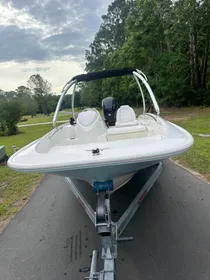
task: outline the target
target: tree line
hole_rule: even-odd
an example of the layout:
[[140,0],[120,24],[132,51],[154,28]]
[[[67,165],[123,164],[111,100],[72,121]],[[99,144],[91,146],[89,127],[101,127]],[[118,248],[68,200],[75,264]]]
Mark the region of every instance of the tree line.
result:
[[1,135],[12,135],[17,133],[17,124],[20,120],[22,116],[26,115],[30,115],[34,117],[38,111],[39,112],[47,115],[51,110],[54,105],[54,100],[53,95],[51,92],[51,86],[49,82],[45,80],[38,74],[31,76],[28,81],[26,86],[20,86],[15,90],[10,91],[6,91],[0,90],[0,129]]
[[[109,5],[107,14],[102,16],[102,23],[91,44],[86,52],[86,71],[88,72],[127,67],[134,67],[143,71],[147,76],[160,104],[168,106],[184,106],[199,105],[206,106],[210,105],[210,82],[209,59],[210,29],[210,0],[180,0],[176,1],[166,0],[115,0]],[[119,103],[128,103],[136,106],[141,100],[135,81],[132,77],[124,77],[107,79],[90,83],[89,87],[83,86],[83,91],[82,100],[88,105],[100,105],[101,99],[105,96],[110,95],[115,97]]]
[[[27,86],[20,86],[16,89],[11,91],[6,91],[0,90],[0,136],[16,134],[18,132],[17,123],[22,120],[24,120],[23,116],[29,115],[33,117],[38,113],[45,115],[48,115],[52,112],[54,112],[60,95],[56,95],[52,93],[52,88],[50,83],[38,74],[36,74],[31,76],[27,82]],[[62,109],[69,108],[71,107],[71,96],[67,94],[62,105]],[[80,95],[78,94],[75,100],[75,106],[80,107]]]

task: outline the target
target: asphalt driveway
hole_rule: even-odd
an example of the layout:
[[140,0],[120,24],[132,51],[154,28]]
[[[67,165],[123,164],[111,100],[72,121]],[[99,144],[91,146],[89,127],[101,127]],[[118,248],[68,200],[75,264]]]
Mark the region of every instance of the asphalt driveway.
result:
[[[205,280],[210,279],[210,185],[200,180],[185,170],[168,161],[164,165],[164,170],[147,197],[129,224],[124,235],[133,236],[135,241],[124,243],[120,243],[118,247],[117,279],[122,280],[136,279],[145,280],[153,279],[158,280]],[[16,217],[0,236],[0,280],[24,280],[28,279],[45,280],[66,279],[77,280],[84,279],[85,275],[79,272],[80,268],[90,265],[89,257],[93,249],[100,249],[100,241],[91,222],[69,189],[63,178],[55,176],[46,176],[29,201]],[[132,183],[115,193],[112,200],[113,218],[117,219],[122,213],[131,198],[139,188],[145,175],[140,173]],[[80,182],[80,188],[91,204],[95,204],[95,197],[89,186]]]

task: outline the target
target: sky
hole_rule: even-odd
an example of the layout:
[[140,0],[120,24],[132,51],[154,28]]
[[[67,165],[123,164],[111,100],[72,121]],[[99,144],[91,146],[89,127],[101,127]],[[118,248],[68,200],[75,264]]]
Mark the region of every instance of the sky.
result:
[[113,0],[10,0],[0,0],[0,89],[5,90],[14,90],[21,85],[27,85],[27,81],[31,75],[38,73],[52,84],[52,91],[59,94],[64,84],[76,74],[84,73],[85,63],[85,51],[93,39],[95,34],[98,30],[101,22],[101,15],[106,14],[108,6]]

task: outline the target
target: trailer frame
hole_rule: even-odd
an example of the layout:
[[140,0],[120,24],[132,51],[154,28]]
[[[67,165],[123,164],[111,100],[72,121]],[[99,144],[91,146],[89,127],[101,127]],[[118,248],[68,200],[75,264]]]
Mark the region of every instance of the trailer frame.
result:
[[76,186],[69,177],[65,178],[68,185],[75,196],[82,206],[97,230],[98,233],[101,239],[102,252],[102,256],[101,256],[104,261],[104,269],[100,271],[97,271],[97,258],[98,254],[97,250],[93,250],[92,256],[89,276],[84,278],[91,280],[116,280],[116,269],[117,247],[117,242],[122,241],[128,241],[133,240],[133,237],[121,237],[124,230],[141,204],[144,199],[147,195],[152,187],[159,176],[161,172],[163,167],[162,162],[155,165],[156,167],[149,179],[146,182],[117,222],[112,222],[111,217],[110,196],[111,192],[110,190],[96,191],[97,200],[96,211],[94,211],[90,205]]

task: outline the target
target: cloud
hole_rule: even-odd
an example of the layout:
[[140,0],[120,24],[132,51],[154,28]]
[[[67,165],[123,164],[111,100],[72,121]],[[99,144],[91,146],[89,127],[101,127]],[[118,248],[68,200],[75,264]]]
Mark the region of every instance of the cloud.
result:
[[84,36],[82,32],[77,32],[66,29],[67,30],[63,30],[63,32],[59,34],[57,34],[47,37],[42,40],[42,42],[46,47],[54,49],[54,48],[58,48],[62,47],[64,48],[70,45],[75,46],[73,45],[84,44]]
[[1,29],[0,27],[0,32],[2,32],[6,27],[11,26],[15,26],[21,30],[21,29],[26,30],[30,30],[32,33],[41,32],[44,34],[49,34],[53,32],[52,27],[52,26],[42,23],[39,21],[32,15],[28,12],[28,10],[27,6],[21,9],[17,9],[12,6],[10,2],[6,5],[4,5],[0,3],[0,15],[1,13],[0,21]]
[[[6,74],[13,73],[15,76],[12,79],[20,78],[19,83],[24,83],[25,79],[25,75],[30,74],[34,71],[44,73],[48,75],[49,72],[55,78],[58,70],[60,74],[63,69],[53,67],[54,72],[52,72],[52,65],[56,65],[60,67],[64,62],[65,68],[67,64],[71,65],[71,71],[75,70],[75,74],[79,68],[83,72],[85,59],[85,52],[99,28],[102,14],[106,13],[107,7],[113,0],[19,0],[0,0],[0,70],[5,67],[5,62],[8,68],[11,64],[11,71]],[[0,89],[4,87],[7,88],[12,85],[0,80]],[[31,67],[26,67],[26,63],[31,64]],[[5,77],[5,81],[9,82],[8,77]],[[56,89],[60,85],[54,85]],[[14,68],[17,71],[15,75]],[[58,82],[57,78],[54,79]]]
[[45,49],[49,51],[53,57],[59,57],[68,55],[73,56],[80,57],[82,54],[84,59],[86,46],[84,40],[84,36],[82,32],[79,33],[75,31],[67,30],[67,29],[62,32],[63,33],[53,35],[43,39],[41,43],[45,48]]
[[8,26],[4,27],[0,26],[1,30],[0,45],[0,61],[9,61],[14,60],[18,61],[37,60],[44,60],[49,58],[49,54],[47,50],[43,47],[40,44],[37,39],[36,35],[31,34],[26,31],[27,30],[22,30],[18,27],[14,26]]
[[23,72],[38,72],[47,71],[52,68],[48,67],[33,67],[31,68],[25,68],[24,67]]

